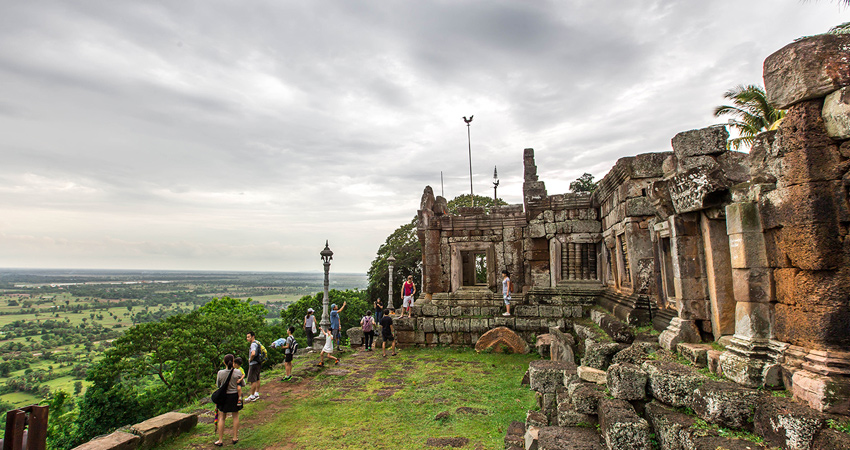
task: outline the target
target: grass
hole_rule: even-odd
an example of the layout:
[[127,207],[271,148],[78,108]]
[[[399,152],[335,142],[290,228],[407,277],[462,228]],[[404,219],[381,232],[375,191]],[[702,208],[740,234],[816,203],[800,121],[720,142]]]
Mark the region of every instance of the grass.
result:
[[735,430],[718,426],[714,424],[710,424],[701,419],[697,418],[695,423],[691,428],[697,431],[697,435],[707,436],[715,433],[720,436],[729,438],[746,440],[758,444],[764,443],[764,439],[761,437],[749,432],[740,430]]
[[[240,444],[250,448],[283,447],[287,444],[300,449],[360,449],[364,448],[421,449],[429,437],[467,437],[470,443],[463,448],[472,449],[480,444],[485,448],[502,448],[506,428],[512,420],[524,421],[526,411],[535,408],[535,393],[518,384],[534,355],[479,354],[469,349],[407,349],[394,358],[369,358],[361,364],[371,364],[375,375],[360,378],[361,370],[345,376],[320,374],[300,383],[310,383],[311,391],[306,399],[292,393],[282,401],[288,407],[264,422],[240,430]],[[214,439],[211,425],[199,425],[194,431],[162,447],[166,449],[182,449],[197,444],[207,444]],[[240,420],[247,421],[269,407],[268,403],[258,402],[247,405]],[[487,414],[462,414],[455,411],[460,407],[477,408]],[[434,420],[438,413],[449,412],[448,419]],[[279,379],[280,373],[272,372],[265,379]],[[311,363],[313,359],[297,362],[296,366]],[[392,394],[387,397],[387,391],[398,388]]]

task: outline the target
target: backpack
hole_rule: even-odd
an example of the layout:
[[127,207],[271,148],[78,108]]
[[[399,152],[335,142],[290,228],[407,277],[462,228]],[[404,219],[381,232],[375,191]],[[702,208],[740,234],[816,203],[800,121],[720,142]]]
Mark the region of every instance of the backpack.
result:
[[294,337],[295,336],[292,336],[290,341],[289,346],[286,350],[289,354],[295,355],[298,349],[298,344]]
[[362,328],[363,331],[368,333],[372,331],[373,327],[373,320],[372,316],[364,316],[364,322]]
[[255,357],[255,361],[260,364],[264,363],[267,360],[268,354],[266,349],[260,341],[256,340],[255,342],[258,344],[259,350],[258,354]]

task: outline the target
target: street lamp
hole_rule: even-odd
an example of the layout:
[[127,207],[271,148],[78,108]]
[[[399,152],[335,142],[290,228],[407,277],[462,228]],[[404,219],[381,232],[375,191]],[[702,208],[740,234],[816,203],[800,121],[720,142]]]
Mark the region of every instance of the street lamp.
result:
[[493,207],[497,206],[497,188],[499,184],[499,181],[497,172],[497,168],[495,165],[494,167],[493,183],[494,193],[494,200]]
[[388,275],[388,301],[387,299],[388,308],[394,308],[393,303],[393,265],[396,260],[392,255],[387,258],[389,274]]
[[467,119],[464,115],[463,119],[466,124],[468,128],[468,138],[469,154],[470,182],[470,186],[471,206],[474,207],[475,203],[473,192],[472,166],[471,153],[471,146],[470,123],[472,122],[474,115],[469,115],[471,116]]
[[326,239],[326,246],[320,253],[324,266],[324,292],[322,305],[323,309],[322,316],[320,323],[321,327],[326,333],[330,325],[329,316],[329,274],[330,262],[333,258],[333,253],[328,246],[328,242]]

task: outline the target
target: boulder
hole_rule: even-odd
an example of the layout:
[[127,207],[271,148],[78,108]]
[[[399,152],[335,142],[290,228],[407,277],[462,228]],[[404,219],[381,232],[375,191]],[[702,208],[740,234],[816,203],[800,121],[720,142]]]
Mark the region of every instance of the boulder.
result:
[[364,344],[364,333],[361,327],[352,327],[345,331],[349,339],[349,345],[352,347],[360,346]]
[[680,407],[689,406],[694,392],[697,388],[707,381],[707,378],[692,368],[671,362],[655,361],[647,361],[642,364],[642,368],[648,375],[648,392],[655,398],[669,405]]
[[651,450],[650,434],[651,430],[648,422],[639,416],[632,405],[623,400],[605,398],[599,402],[598,413],[601,433],[609,449]]
[[784,398],[766,397],[757,404],[754,417],[754,429],[756,434],[763,437],[767,443],[792,450],[810,449],[818,432],[823,426],[825,421],[823,415],[803,405]]
[[617,353],[612,359],[613,364],[629,363],[639,365],[650,358],[648,357],[657,350],[658,346],[645,342],[636,342],[627,348]]
[[680,161],[684,158],[689,157],[705,155],[714,155],[722,153],[727,150],[727,142],[729,135],[725,125],[715,125],[706,128],[681,132],[674,136],[672,140],[672,145],[676,156]]
[[768,102],[776,109],[786,109],[800,101],[819,98],[850,84],[850,35],[828,35],[824,34],[798,40],[784,47],[766,58],[763,69],[763,74]]
[[559,361],[536,360],[529,363],[529,376],[531,389],[543,393],[555,393],[559,387],[564,386],[564,376],[571,373],[576,374],[576,365],[568,362]]
[[606,380],[606,372],[602,370],[597,369],[585,366],[579,366],[577,369],[577,374],[580,379],[586,381],[598,384],[605,384]]
[[505,350],[511,353],[525,354],[529,352],[529,346],[516,332],[506,327],[498,327],[488,331],[481,336],[476,343],[475,347],[476,351],[480,352],[486,349],[491,348],[495,352],[499,353]]
[[538,450],[603,450],[598,433],[593,428],[581,427],[542,427],[538,434]]
[[108,435],[97,438],[76,447],[72,450],[134,450],[138,448],[141,438],[136,435],[120,431],[116,431]]
[[707,422],[716,424],[723,427],[746,428],[752,423],[756,405],[763,395],[758,391],[746,388],[730,382],[708,381],[694,391],[691,407],[698,416]]
[[606,375],[606,380],[608,389],[612,396],[618,399],[627,400],[642,400],[646,398],[646,386],[648,379],[647,373],[637,366],[629,363],[624,363],[620,364],[614,364],[610,366]]
[[588,338],[585,342],[585,353],[581,361],[581,365],[594,368],[601,370],[606,370],[611,363],[614,355],[628,347],[623,344],[608,342],[597,342]]
[[188,431],[192,429],[198,422],[198,416],[194,414],[186,414],[175,412],[169,412],[134,425],[129,429],[141,438],[139,448],[144,449],[153,447],[167,439]]

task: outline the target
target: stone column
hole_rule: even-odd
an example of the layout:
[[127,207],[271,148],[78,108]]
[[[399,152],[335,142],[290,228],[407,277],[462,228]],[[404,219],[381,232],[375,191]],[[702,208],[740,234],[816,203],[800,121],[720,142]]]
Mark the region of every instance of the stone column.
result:
[[750,202],[732,203],[726,207],[726,220],[732,270],[732,283],[736,302],[735,313],[735,333],[731,340],[731,344],[721,356],[720,362],[725,376],[740,384],[750,387],[758,387],[764,384],[763,370],[768,361],[769,341],[772,335],[771,312],[774,295],[773,271],[768,266],[767,254],[758,205]]
[[712,331],[715,341],[722,336],[734,334],[735,328],[735,315],[736,303],[733,288],[730,250],[726,222],[722,216],[718,219],[710,218],[705,212],[701,214],[701,228],[704,246],[706,276],[709,298],[709,309]]
[[706,289],[703,277],[703,260],[701,239],[699,233],[699,225],[697,213],[688,213],[669,217],[671,236],[671,249],[673,268],[673,277],[675,294],[678,310],[678,317],[673,319],[668,327],[659,337],[659,344],[667,350],[674,351],[679,342],[701,342],[697,320],[708,320],[706,300]]

